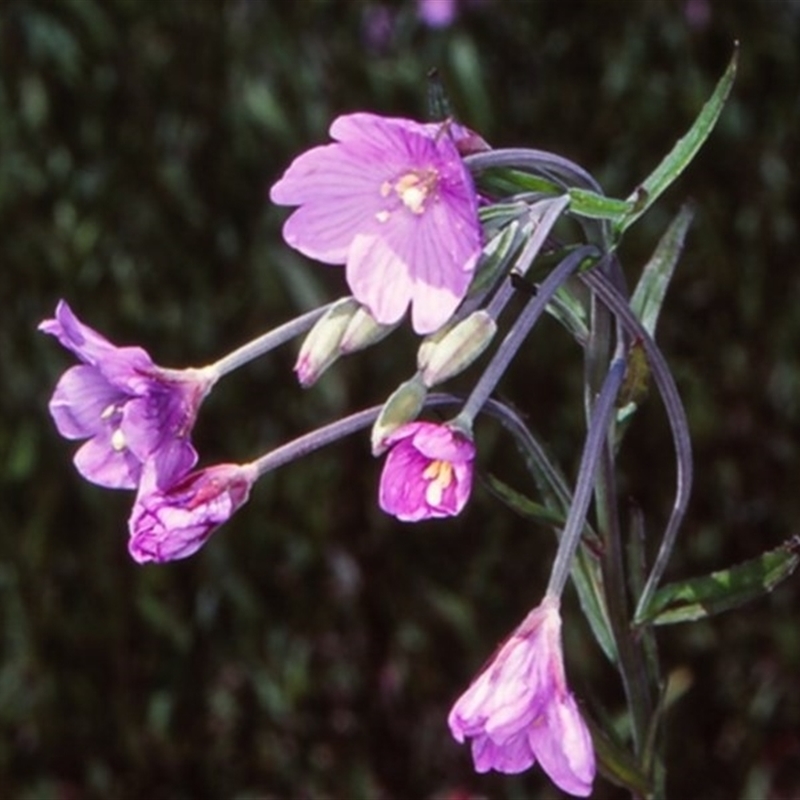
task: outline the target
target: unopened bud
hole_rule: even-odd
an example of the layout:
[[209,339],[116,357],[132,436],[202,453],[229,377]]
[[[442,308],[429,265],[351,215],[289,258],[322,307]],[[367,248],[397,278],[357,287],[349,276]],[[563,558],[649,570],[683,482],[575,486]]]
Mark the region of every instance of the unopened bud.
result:
[[352,316],[340,341],[339,348],[341,354],[350,354],[366,348],[380,341],[397,327],[399,323],[388,325],[378,323],[365,306],[360,306]]
[[352,296],[335,302],[310,330],[302,344],[294,370],[302,387],[308,387],[315,383],[324,371],[336,361],[341,353],[340,344],[349,323],[360,308],[360,304]]
[[495,334],[497,327],[494,318],[484,310],[478,310],[464,319],[432,343],[423,343],[418,354],[418,364],[425,386],[430,388],[447,380],[467,368],[487,347]]
[[419,375],[415,375],[412,379],[405,382],[396,389],[384,404],[373,426],[371,436],[372,451],[375,456],[379,455],[387,449],[385,442],[386,438],[401,426],[416,419],[424,404],[427,394],[427,390]]

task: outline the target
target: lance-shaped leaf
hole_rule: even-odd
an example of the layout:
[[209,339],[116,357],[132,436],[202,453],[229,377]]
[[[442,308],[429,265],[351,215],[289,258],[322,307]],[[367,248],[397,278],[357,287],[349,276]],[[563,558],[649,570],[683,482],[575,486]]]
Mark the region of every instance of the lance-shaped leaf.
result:
[[478,181],[479,188],[483,191],[498,193],[503,196],[512,196],[522,193],[534,193],[557,196],[562,190],[558,184],[546,178],[516,169],[489,169],[480,174]]
[[[648,333],[654,338],[659,314],[683,247],[688,229],[694,216],[690,205],[685,203],[661,238],[652,256],[644,268],[631,300],[631,309]],[[619,410],[617,415],[618,427],[616,437],[617,445],[622,439],[627,429],[627,424],[647,395],[650,371],[645,352],[640,342],[634,341],[628,354],[628,368],[618,402]]]
[[600,727],[593,719],[586,717],[597,759],[599,772],[608,780],[616,785],[628,790],[635,796],[642,797],[652,797],[652,788],[649,780],[635,758],[616,738],[608,733],[606,729]]
[[606,219],[616,223],[621,221],[635,210],[635,203],[631,200],[621,200],[609,197],[587,190],[576,188],[569,188],[570,201],[569,210],[576,215],[596,219]]
[[650,602],[634,620],[636,626],[648,623],[655,625],[672,624],[700,619],[732,609],[768,593],[792,574],[800,561],[800,536],[795,536],[776,549],[727,569],[689,580],[667,584],[655,592]]
[[738,42],[736,48],[726,71],[718,83],[712,96],[706,103],[687,134],[678,141],[670,152],[628,199],[634,206],[630,214],[615,225],[615,233],[620,234],[636,221],[679,176],[694,157],[713,130],[730,92],[736,73],[738,58]]
[[565,515],[561,512],[548,507],[529,498],[511,487],[506,483],[492,474],[486,474],[485,479],[487,487],[493,495],[516,513],[522,517],[547,526],[559,529],[564,525]]
[[644,268],[642,274],[631,299],[631,308],[647,331],[654,337],[659,314],[665,298],[668,287],[681,254],[687,233],[693,217],[693,210],[689,204],[683,206],[661,238],[652,256]]

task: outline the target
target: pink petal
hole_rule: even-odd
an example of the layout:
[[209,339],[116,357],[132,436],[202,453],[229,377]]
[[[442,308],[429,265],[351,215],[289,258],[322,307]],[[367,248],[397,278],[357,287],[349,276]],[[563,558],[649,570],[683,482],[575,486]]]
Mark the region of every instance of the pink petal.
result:
[[553,701],[548,707],[543,724],[531,726],[528,736],[530,745],[542,767],[554,783],[564,791],[577,796],[590,796],[596,767],[591,737],[572,695],[568,694],[565,698]]
[[380,324],[394,324],[403,316],[411,300],[413,289],[413,282],[406,263],[393,248],[387,237],[367,236],[360,235],[355,237],[351,245],[346,268],[347,282],[355,298],[368,307],[371,314]]
[[101,416],[108,408],[126,399],[124,394],[108,383],[95,367],[87,365],[80,365],[68,369],[59,380],[49,405],[50,412],[61,435],[69,439],[76,439],[94,435],[107,427]]
[[107,488],[122,489],[136,489],[141,473],[141,463],[127,448],[120,451],[114,449],[107,438],[101,434],[84,443],[75,454],[74,463],[81,475],[91,482]]

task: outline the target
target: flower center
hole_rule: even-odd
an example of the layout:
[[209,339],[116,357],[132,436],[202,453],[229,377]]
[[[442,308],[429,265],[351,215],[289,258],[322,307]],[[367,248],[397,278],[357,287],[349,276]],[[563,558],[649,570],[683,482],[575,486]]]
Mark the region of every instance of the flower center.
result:
[[436,188],[438,178],[438,174],[436,170],[430,168],[419,170],[413,170],[403,175],[392,185],[387,181],[381,188],[381,194],[386,197],[393,188],[404,205],[414,214],[421,215],[425,210],[426,201]]
[[453,480],[453,466],[449,461],[439,460],[434,460],[427,467],[421,475],[425,479],[431,481],[426,490],[426,500],[429,505],[436,506],[441,504],[444,491],[449,487]]
[[127,441],[125,436],[119,425],[122,415],[121,405],[113,403],[106,407],[100,415],[100,419],[108,423],[114,429],[110,439],[111,446],[116,452],[120,452],[126,449],[127,445]]

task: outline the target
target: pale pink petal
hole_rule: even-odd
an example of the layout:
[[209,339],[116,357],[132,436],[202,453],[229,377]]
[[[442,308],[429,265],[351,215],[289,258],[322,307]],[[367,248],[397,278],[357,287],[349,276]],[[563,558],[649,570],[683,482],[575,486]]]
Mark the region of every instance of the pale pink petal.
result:
[[506,774],[517,774],[529,768],[535,764],[536,759],[525,737],[521,735],[514,739],[499,745],[487,736],[479,736],[474,739],[472,745],[473,758],[476,771],[480,773],[484,773],[492,769]]
[[325,204],[311,203],[301,206],[286,221],[283,228],[283,237],[288,244],[309,257],[331,264],[344,264],[352,253],[354,238],[363,234],[359,232],[371,227],[368,217],[368,205],[360,198],[350,198],[342,202]]
[[367,307],[372,315],[379,323],[388,325],[396,323],[404,314],[411,300],[413,289],[413,283],[405,263],[391,247],[390,243],[384,238],[358,235],[353,239],[346,268],[347,281],[355,297]]
[[564,791],[576,796],[587,796],[591,793],[595,770],[595,760],[591,737],[572,695],[563,698],[548,705],[543,723],[531,727],[528,736],[531,747],[543,769],[555,784]]

